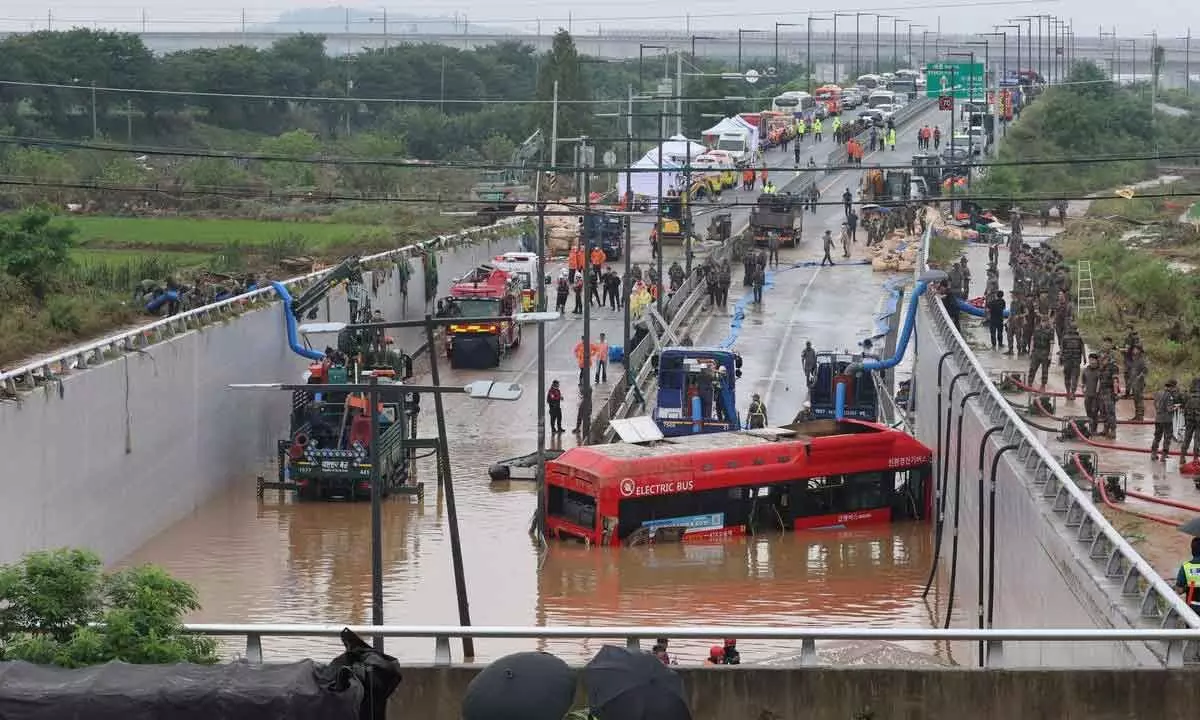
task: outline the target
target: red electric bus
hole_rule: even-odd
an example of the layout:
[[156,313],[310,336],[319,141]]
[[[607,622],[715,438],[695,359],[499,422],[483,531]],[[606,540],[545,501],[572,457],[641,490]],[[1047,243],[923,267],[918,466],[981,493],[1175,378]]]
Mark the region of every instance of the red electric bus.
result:
[[780,428],[676,437],[648,445],[620,443],[573,448],[546,465],[546,527],[549,535],[605,545],[638,544],[648,542],[710,540],[769,531],[846,527],[903,520],[928,520],[932,513],[931,450],[907,434],[883,425],[861,421],[814,420]]

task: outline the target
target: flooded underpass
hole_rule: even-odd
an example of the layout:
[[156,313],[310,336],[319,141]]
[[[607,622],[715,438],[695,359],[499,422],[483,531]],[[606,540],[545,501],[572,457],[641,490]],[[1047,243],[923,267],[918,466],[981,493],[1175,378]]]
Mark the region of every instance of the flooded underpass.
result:
[[[947,605],[943,577],[922,597],[934,554],[929,524],[880,525],[863,529],[776,533],[722,542],[613,549],[554,543],[542,553],[527,533],[536,503],[532,483],[489,484],[485,469],[498,459],[526,454],[536,449],[537,379],[536,329],[526,327],[521,347],[495,371],[442,371],[441,384],[458,385],[485,378],[521,382],[525,393],[518,402],[478,402],[455,394],[444,398],[472,622],[477,625],[762,625],[869,627],[930,627]],[[252,470],[229,490],[139,549],[126,562],[155,562],[199,588],[203,609],[188,619],[195,622],[368,624],[370,617],[370,506],[366,503],[295,503],[270,492],[258,500]],[[807,216],[802,247],[782,250],[783,263],[803,266],[773,274],[762,307],[736,306],[743,293],[737,268],[728,311],[704,316],[692,329],[697,344],[719,344],[728,339],[745,356],[745,384],[738,387],[738,406],[744,410],[753,391],[764,395],[773,423],[790,422],[806,398],[798,357],[806,339],[823,349],[851,349],[875,331],[887,276],[858,263],[819,269],[821,232],[840,229],[842,208],[832,203]],[[418,463],[418,477],[427,484],[423,499],[395,498],[386,502],[383,518],[385,623],[401,625],[458,625],[445,499],[428,459]],[[574,446],[577,373],[571,351],[581,331],[577,317],[547,325],[546,380],[559,379],[564,388],[564,447]],[[875,643],[822,650],[828,660],[852,663],[872,658],[885,663],[951,661],[948,649],[921,642],[894,646]],[[266,657],[333,656],[332,641],[263,638]],[[740,642],[743,662],[786,662],[800,652],[800,642]],[[387,651],[407,661],[432,661],[432,640],[391,640]],[[602,642],[557,641],[541,646],[575,662],[590,657]],[[479,660],[534,646],[534,640],[477,641]],[[619,342],[622,314],[598,309],[591,330]],[[711,642],[672,642],[672,654],[682,663],[701,663]],[[857,172],[836,174],[821,181],[821,191],[831,198],[858,182]],[[421,399],[420,436],[435,436],[433,399]],[[275,469],[269,464],[256,471],[270,477]],[[227,651],[235,655],[241,643],[229,642]],[[453,643],[454,659],[461,659],[461,645]],[[862,234],[853,253],[861,259]]]

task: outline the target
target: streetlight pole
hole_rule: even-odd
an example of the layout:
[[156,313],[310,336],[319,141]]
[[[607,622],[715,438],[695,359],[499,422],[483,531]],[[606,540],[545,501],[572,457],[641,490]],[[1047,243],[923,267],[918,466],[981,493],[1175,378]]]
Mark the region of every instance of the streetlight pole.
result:
[[895,16],[879,14],[875,14],[875,65],[874,72],[880,73],[882,69],[880,54],[880,22],[884,19],[890,19],[895,20]]
[[853,17],[852,13],[833,13],[833,80],[834,84],[841,84],[841,78],[838,73],[838,32],[837,21],[839,17]]
[[639,82],[638,89],[640,93],[644,88],[643,71],[644,55],[644,51],[648,49],[667,51],[667,47],[663,45],[653,44],[639,44],[638,71],[638,76]]
[[794,27],[799,25],[799,23],[781,22],[774,22],[774,66],[778,74],[780,66],[779,59],[779,27]]
[[[909,23],[909,21],[894,17],[893,19],[893,61],[892,68],[893,72],[899,69],[898,54],[899,45],[898,42],[898,27],[899,23]],[[911,41],[911,31],[909,34],[909,38]],[[909,64],[911,64],[911,58],[909,58]]]
[[715,36],[705,35],[692,35],[690,39],[691,43],[691,56],[693,64],[696,60],[697,55],[696,52],[696,41],[701,40],[710,41],[720,39]]
[[928,37],[931,33],[927,25],[921,24],[910,25],[910,31],[914,28],[921,28],[921,52],[921,68],[923,72],[927,62],[927,41]]
[[871,13],[856,12],[854,15],[856,20],[855,31],[854,75],[857,76],[861,75],[861,65],[860,61],[861,53],[861,43],[860,39],[861,31],[861,17],[864,15],[870,15]]
[[1004,37],[1002,49],[1003,58],[1001,63],[1002,67],[1002,78],[1006,79],[1008,77],[1007,56],[1007,29],[1012,29],[1016,30],[1016,41],[1017,39],[1016,51],[1019,67],[1021,54],[1021,26],[1014,24],[1003,24],[994,26],[997,30],[1004,29],[1003,36]]
[[[812,23],[815,21],[827,21],[831,19],[826,17],[814,17],[810,15],[807,19],[806,54],[805,58],[806,74],[808,81],[806,84],[807,90],[810,94],[814,92],[815,74],[812,62],[811,48],[812,42]],[[834,41],[835,55],[835,70],[833,82],[837,83],[836,70],[836,32],[835,34]]]
[[737,56],[737,72],[742,73],[743,45],[743,38],[745,34],[752,34],[761,33],[764,31],[753,29],[738,29]]

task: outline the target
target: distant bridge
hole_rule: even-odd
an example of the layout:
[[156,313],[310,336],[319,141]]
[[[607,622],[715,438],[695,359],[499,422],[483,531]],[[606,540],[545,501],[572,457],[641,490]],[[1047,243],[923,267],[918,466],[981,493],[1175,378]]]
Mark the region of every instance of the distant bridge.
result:
[[[832,64],[836,45],[838,64],[843,73],[871,72],[876,67],[890,68],[894,57],[900,66],[913,66],[932,60],[949,47],[976,40],[976,36],[901,34],[864,32],[813,32],[810,40],[805,32],[779,33],[777,46],[774,33],[738,36],[737,32],[695,35],[656,31],[637,32],[616,30],[572,34],[580,52],[597,58],[623,59],[638,57],[641,44],[652,44],[689,52],[694,48],[698,56],[733,59],[740,53],[746,66],[768,67],[778,57],[780,61],[803,62],[810,52],[814,62],[826,66]],[[425,33],[385,32],[382,26],[376,31],[325,32],[327,53],[339,55],[400,44],[433,44],[467,50],[507,41],[519,41],[533,46],[540,51],[549,51],[554,34],[540,33]],[[161,53],[192,49],[246,45],[263,49],[295,32],[247,29],[224,31],[146,31],[138,33],[152,50]],[[1075,57],[1097,61],[1107,71],[1119,60],[1123,75],[1149,73],[1148,50],[1138,52],[1137,61],[1127,43],[1118,52],[1111,38],[1075,36]],[[1184,41],[1159,38],[1167,53],[1163,81],[1168,86],[1182,86],[1189,57]],[[1018,62],[1016,32],[1011,33],[1007,43],[1007,62],[1002,62],[1004,43],[998,38],[992,41],[990,59],[995,70],[1029,67],[1029,42],[1022,32],[1021,58]],[[1039,38],[1033,34],[1033,67],[1050,67],[1046,56],[1055,57],[1050,38],[1041,40],[1042,61],[1038,60]],[[0,32],[0,38],[20,33]],[[651,54],[662,53],[658,49],[646,51]],[[980,63],[984,55],[979,47]]]

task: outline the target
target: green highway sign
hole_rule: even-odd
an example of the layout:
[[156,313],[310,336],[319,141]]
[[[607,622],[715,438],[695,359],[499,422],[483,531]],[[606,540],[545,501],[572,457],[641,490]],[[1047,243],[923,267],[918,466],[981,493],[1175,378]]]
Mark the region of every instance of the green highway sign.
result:
[[929,63],[925,69],[927,84],[926,91],[927,97],[934,98],[949,96],[960,99],[981,99],[985,96],[984,77],[984,67],[983,63],[957,62]]

